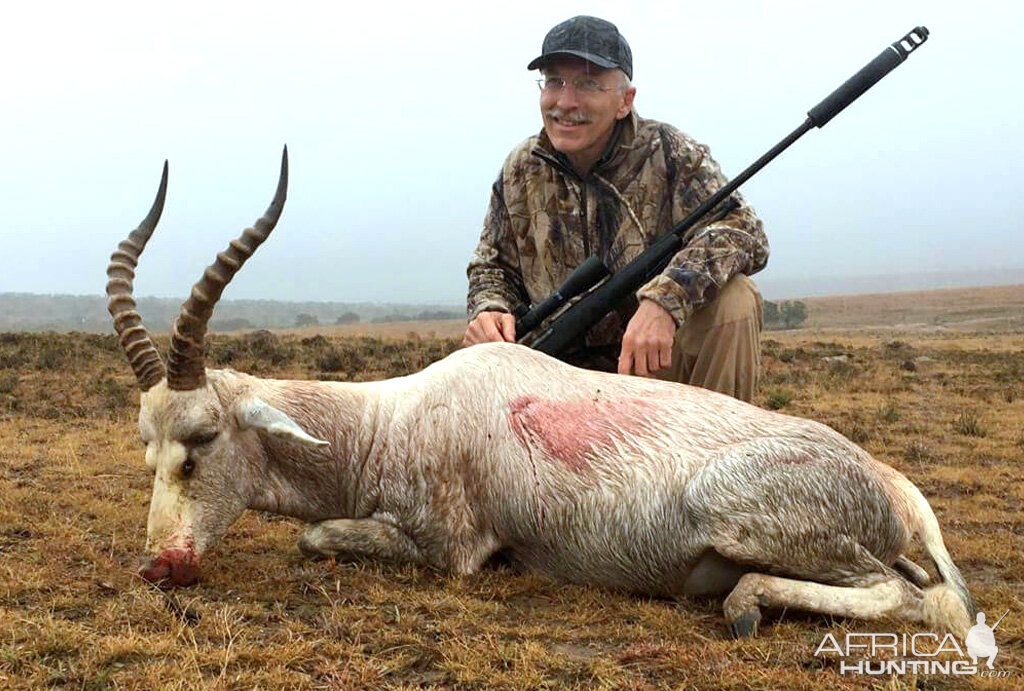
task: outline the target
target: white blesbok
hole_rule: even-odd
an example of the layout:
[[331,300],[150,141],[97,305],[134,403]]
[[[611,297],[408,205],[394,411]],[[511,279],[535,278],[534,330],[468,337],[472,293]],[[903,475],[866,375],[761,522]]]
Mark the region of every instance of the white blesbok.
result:
[[[199,561],[247,507],[292,516],[310,523],[298,546],[307,553],[409,561],[459,573],[472,573],[496,552],[554,578],[661,596],[725,595],[725,620],[738,636],[756,632],[762,608],[790,608],[860,618],[890,617],[966,631],[972,608],[966,585],[944,546],[937,521],[924,497],[911,482],[823,424],[773,413],[706,390],[649,379],[585,371],[518,345],[500,343],[468,347],[410,376],[368,383],[273,380],[204,367],[205,326],[227,282],[272,230],[285,202],[287,149],[277,192],[265,215],[221,253],[194,287],[174,326],[166,368],[136,311],[131,288],[137,261],[162,212],[167,170],[149,215],[112,256],[108,272],[109,308],[122,344],[142,389],[139,429],[155,479],[148,524],[146,580],[180,586],[197,581]],[[929,574],[902,555],[912,538],[919,537],[943,582],[929,587]]]

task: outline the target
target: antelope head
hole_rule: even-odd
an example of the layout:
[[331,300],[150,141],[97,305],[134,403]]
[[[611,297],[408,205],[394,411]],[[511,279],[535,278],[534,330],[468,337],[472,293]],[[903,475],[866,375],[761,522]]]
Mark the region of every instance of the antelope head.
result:
[[193,287],[174,324],[166,366],[142,322],[131,291],[138,260],[161,215],[165,198],[168,172],[166,161],[157,196],[146,218],[113,252],[107,271],[108,308],[121,344],[141,389],[138,429],[146,448],[145,461],[155,476],[148,521],[146,551],[150,556],[140,571],[143,579],[172,586],[189,586],[198,580],[200,558],[253,501],[265,458],[256,439],[258,431],[308,446],[327,445],[305,433],[290,417],[255,396],[243,378],[205,367],[204,342],[207,324],[226,285],[272,231],[285,203],[288,173],[287,152],[284,148],[277,191],[264,215],[228,245]]

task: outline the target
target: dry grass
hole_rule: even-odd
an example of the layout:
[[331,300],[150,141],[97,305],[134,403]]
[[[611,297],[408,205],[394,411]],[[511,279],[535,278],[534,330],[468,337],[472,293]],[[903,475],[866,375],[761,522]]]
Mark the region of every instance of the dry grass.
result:
[[[195,589],[166,596],[133,575],[144,540],[150,481],[133,428],[138,396],[113,337],[0,334],[0,688],[238,688],[309,689],[496,688],[697,689],[872,688],[870,679],[839,676],[837,661],[812,656],[824,633],[879,631],[879,626],[787,612],[770,615],[758,639],[729,640],[717,601],[663,602],[552,582],[496,567],[471,577],[453,577],[410,566],[304,561],[294,546],[301,526],[290,520],[249,512],[205,564],[205,580]],[[891,336],[785,333],[764,340],[766,376],[757,402],[831,424],[910,476],[929,497],[980,607],[994,617],[1011,610],[996,634],[1001,650],[996,664],[1015,673],[1011,680],[975,680],[980,688],[1018,688],[1024,679],[1024,488],[1019,481],[1024,452],[1024,359],[1020,336]],[[454,340],[263,336],[213,339],[211,360],[262,375],[360,380],[412,372],[455,348]],[[873,683],[888,689],[961,688],[964,682],[942,677],[905,676]],[[972,418],[985,435],[964,433]]]
[[305,337],[320,335],[331,337],[370,337],[388,340],[445,339],[461,339],[466,327],[466,319],[448,319],[446,320],[404,321],[373,323],[367,322],[342,325],[325,325],[283,330],[279,333]]

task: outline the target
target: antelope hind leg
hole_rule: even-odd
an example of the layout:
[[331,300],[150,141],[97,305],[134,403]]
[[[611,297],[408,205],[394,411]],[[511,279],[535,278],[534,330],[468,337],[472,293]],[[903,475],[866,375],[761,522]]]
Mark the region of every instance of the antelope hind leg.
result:
[[892,567],[921,589],[927,587],[931,584],[931,578],[927,571],[915,563],[904,555],[900,555],[896,559]]
[[367,557],[396,562],[424,563],[423,554],[409,536],[395,526],[372,519],[334,519],[323,521],[309,526],[298,541],[298,547],[307,556],[330,556],[342,558]]
[[725,619],[732,633],[738,637],[756,634],[762,608],[775,609],[789,608],[837,616],[871,620],[889,617],[902,620],[921,621],[923,617],[923,597],[921,591],[897,575],[864,587],[835,586],[756,573],[748,573],[742,577],[724,603]]

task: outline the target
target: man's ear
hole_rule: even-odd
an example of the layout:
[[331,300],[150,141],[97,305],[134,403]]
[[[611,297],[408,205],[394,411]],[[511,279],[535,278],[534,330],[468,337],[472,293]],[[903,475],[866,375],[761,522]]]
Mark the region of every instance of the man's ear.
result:
[[261,399],[255,397],[242,399],[236,406],[235,413],[240,429],[244,430],[252,428],[261,430],[270,435],[312,448],[329,446],[329,442],[317,439],[309,435],[285,413],[271,406]]
[[626,117],[630,112],[632,108],[636,91],[634,86],[630,85],[623,94],[620,106],[616,113],[616,119],[620,120]]

